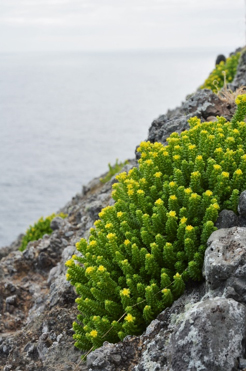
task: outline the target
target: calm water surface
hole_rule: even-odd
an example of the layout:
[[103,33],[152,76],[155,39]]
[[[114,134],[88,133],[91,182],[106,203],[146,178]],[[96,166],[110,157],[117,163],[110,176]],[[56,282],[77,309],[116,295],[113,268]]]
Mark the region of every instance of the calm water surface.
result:
[[47,216],[61,207],[90,180],[106,171],[108,162],[113,164],[117,157],[121,162],[128,158],[133,158],[136,145],[147,137],[148,129],[153,119],[180,104],[187,94],[195,91],[213,68],[217,52],[179,51],[167,52],[80,53],[48,53],[0,54],[0,247],[10,243],[31,224],[41,216]]

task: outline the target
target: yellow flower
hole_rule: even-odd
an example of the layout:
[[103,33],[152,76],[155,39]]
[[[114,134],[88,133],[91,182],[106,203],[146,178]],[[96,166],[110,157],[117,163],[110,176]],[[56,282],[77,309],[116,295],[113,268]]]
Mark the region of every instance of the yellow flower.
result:
[[153,175],[157,178],[159,178],[163,175],[162,174],[161,172],[157,172]]
[[143,158],[147,157],[147,155],[144,151],[141,155],[142,159]]
[[153,161],[150,159],[146,160],[145,163],[149,166],[153,165]]
[[238,106],[240,103],[245,103],[246,101],[246,95],[245,94],[243,95],[238,95],[236,99],[235,98],[235,102]]
[[113,227],[113,224],[111,223],[107,223],[105,226],[106,229],[109,229]]
[[235,172],[236,176],[237,174],[238,176],[243,174],[243,173],[241,169],[237,169]]
[[155,201],[155,204],[158,205],[163,205],[163,200],[159,198],[159,199]]
[[173,160],[177,161],[180,160],[180,155],[174,155],[173,158]]
[[222,172],[222,176],[225,178],[229,178],[229,172]]
[[69,260],[64,264],[68,267],[72,267],[74,265],[74,261],[71,259]]
[[170,290],[165,288],[165,289],[162,290],[162,292],[164,295],[167,294]]
[[213,195],[213,192],[209,190],[208,189],[205,193],[205,195],[210,197],[211,196]]
[[126,288],[124,288],[124,289],[120,291],[121,295],[123,296],[130,297],[130,290]]
[[190,232],[191,231],[195,228],[194,227],[190,225],[189,224],[186,228],[186,231]]
[[128,195],[129,196],[135,195],[134,194],[134,190],[133,189],[129,189],[127,193]]
[[102,221],[100,220],[96,220],[94,224],[97,228],[98,227],[102,224]]
[[221,170],[221,166],[217,164],[216,164],[214,165],[213,166],[214,170],[218,171]]
[[187,218],[186,217],[182,217],[180,220],[181,224],[185,224],[187,220]]
[[90,241],[89,245],[91,246],[89,247],[96,247],[97,246],[97,242],[95,240],[91,240],[93,241]]
[[145,178],[141,178],[139,182],[142,184],[146,184],[147,182]]
[[101,218],[105,216],[105,213],[104,209],[98,214],[100,218]]
[[115,233],[109,233],[107,236],[108,239],[111,240],[115,239],[116,235]]
[[132,243],[127,239],[124,241],[124,245],[127,246]]
[[117,212],[117,217],[120,218],[123,216],[123,212],[119,211],[121,212]]
[[191,188],[187,188],[183,191],[187,194],[193,193],[192,192]]
[[181,278],[181,275],[178,273],[176,273],[176,276],[175,274],[173,278],[175,279],[176,277],[177,279]]
[[96,330],[92,330],[90,333],[91,337],[96,338],[98,336],[98,332]]
[[70,280],[71,276],[67,273],[66,275],[66,279],[69,280]]
[[188,148],[190,150],[192,150],[196,148],[196,145],[189,145]]
[[173,181],[169,183],[170,188],[171,187],[175,187],[176,186],[176,182]]
[[223,150],[220,146],[219,148],[215,148],[217,149],[213,152],[218,153],[222,153],[223,151]]
[[123,181],[124,180],[125,180],[127,176],[126,172],[123,172],[121,173],[117,175],[116,174],[116,179],[119,180]]
[[145,193],[143,190],[139,189],[137,192],[137,194],[142,195],[146,194]]
[[98,272],[101,272],[102,273],[106,271],[106,268],[102,265],[101,264],[98,268]]
[[129,312],[125,318],[126,321],[130,323],[133,322],[134,322],[135,318],[136,317],[133,317]]
[[169,214],[170,217],[176,217],[176,212],[174,211],[170,211]]
[[213,205],[212,203],[213,208],[219,210],[220,209],[220,205],[219,207],[218,203],[214,203]]
[[198,198],[198,194],[196,193],[192,193],[191,198],[193,199],[197,199]]
[[87,268],[85,272],[86,274],[90,274],[95,270],[94,267],[91,266]]
[[196,160],[200,161],[201,160],[204,158],[200,155],[199,154],[196,158]]
[[178,199],[177,198],[176,195],[171,195],[170,198],[170,200],[174,201]]
[[114,183],[112,186],[112,187],[115,191],[120,185],[119,183]]
[[192,176],[197,177],[199,177],[200,173],[199,171],[194,171],[196,172],[192,172]]

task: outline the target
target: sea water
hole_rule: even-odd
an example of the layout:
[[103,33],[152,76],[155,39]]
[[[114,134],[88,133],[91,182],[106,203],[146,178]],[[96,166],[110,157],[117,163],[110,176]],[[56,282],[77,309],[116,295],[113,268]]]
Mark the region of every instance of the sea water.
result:
[[66,203],[72,196],[81,191],[81,186],[108,170],[108,163],[114,164],[116,160],[122,161],[133,157],[136,146],[147,137],[148,129],[153,119],[180,104],[189,93],[193,93],[204,81],[214,66],[216,55],[222,51],[171,50],[167,51],[150,51],[90,53],[0,53],[0,247],[10,243],[41,216],[46,216],[56,211]]

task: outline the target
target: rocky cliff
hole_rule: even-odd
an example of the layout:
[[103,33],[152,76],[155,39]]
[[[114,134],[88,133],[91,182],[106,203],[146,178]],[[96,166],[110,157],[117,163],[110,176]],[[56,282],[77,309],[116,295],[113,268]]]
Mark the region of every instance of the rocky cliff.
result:
[[[154,320],[142,336],[127,336],[122,343],[114,344],[105,343],[103,347],[89,354],[85,363],[81,361],[81,353],[74,348],[72,324],[77,315],[74,288],[65,280],[66,268],[64,264],[75,253],[75,243],[83,237],[88,237],[89,231],[102,208],[113,203],[111,196],[111,186],[116,180],[114,176],[108,183],[102,185],[99,178],[95,178],[60,211],[68,214],[67,219],[55,218],[51,225],[53,232],[50,236],[44,236],[41,240],[30,243],[23,253],[18,250],[19,240],[0,251],[0,369],[5,371],[18,370],[51,370],[91,370],[120,371],[127,370],[142,371],[219,370],[224,371],[246,369],[246,195],[244,191],[240,197],[239,216],[225,210],[221,213],[217,223],[219,229],[210,236],[205,257],[203,272],[204,281],[198,284],[190,283],[183,296]],[[193,94],[179,107],[154,120],[149,130],[148,140],[165,143],[166,138],[174,131],[180,132],[189,128],[187,120],[197,115],[203,121],[214,121],[218,115],[230,120],[235,110],[234,104],[221,100],[209,90],[202,90]],[[237,74],[231,86],[233,90],[242,85],[246,85],[246,57],[242,56]],[[136,160],[132,160],[123,170],[128,171],[132,166],[136,166]]]

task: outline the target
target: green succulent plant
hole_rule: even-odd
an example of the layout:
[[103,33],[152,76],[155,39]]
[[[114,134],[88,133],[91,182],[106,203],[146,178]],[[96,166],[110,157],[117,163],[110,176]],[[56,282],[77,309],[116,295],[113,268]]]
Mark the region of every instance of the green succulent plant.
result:
[[239,60],[241,53],[239,52],[227,58],[225,62],[221,61],[210,74],[208,78],[206,79],[204,83],[200,88],[201,89],[210,89],[215,93],[217,93],[224,85],[224,80],[226,75],[226,79],[228,83],[232,82],[236,74]]
[[21,245],[19,249],[20,251],[24,251],[26,248],[29,242],[34,241],[35,241],[41,238],[46,234],[48,234],[48,235],[52,233],[52,229],[50,228],[50,224],[53,219],[57,216],[62,217],[60,218],[65,218],[68,216],[67,215],[63,213],[58,213],[60,214],[53,214],[45,218],[41,217],[33,226],[29,226],[23,238],[22,239]]
[[79,349],[86,350],[101,346],[104,341],[116,342],[131,334],[140,334],[153,319],[183,293],[187,279],[200,280],[202,276],[202,268],[207,239],[214,230],[219,211],[225,208],[237,211],[239,193],[246,187],[246,124],[244,120],[246,113],[246,94],[236,98],[237,110],[231,122],[227,122],[223,117],[217,117],[217,122],[202,122],[197,117],[189,119],[190,129],[179,134],[174,133],[167,139],[168,145],[164,146],[159,143],[142,142],[138,150],[141,154],[138,168],[131,169],[128,174],[124,172],[117,176],[118,183],[114,184],[112,195],[116,204],[104,208],[99,214],[100,219],[95,222],[95,228],[91,229],[89,241],[83,239],[75,245],[82,256],[74,255],[67,263],[67,279],[75,286],[78,296],[76,300],[79,312],[78,321],[73,324],[75,344]]
[[127,160],[122,163],[120,162],[119,164],[118,159],[116,159],[116,161],[114,165],[108,164],[109,170],[107,174],[102,178],[100,178],[101,183],[105,184],[106,183],[116,174],[127,164],[128,164],[128,162]]

